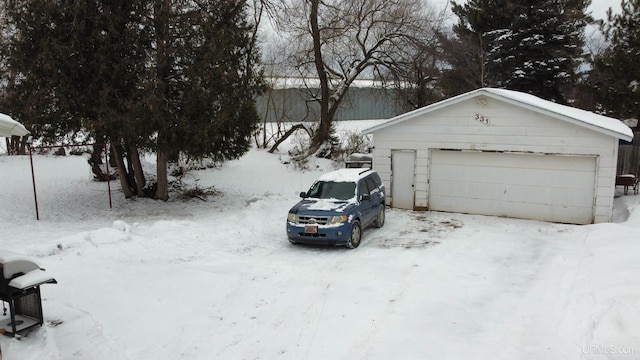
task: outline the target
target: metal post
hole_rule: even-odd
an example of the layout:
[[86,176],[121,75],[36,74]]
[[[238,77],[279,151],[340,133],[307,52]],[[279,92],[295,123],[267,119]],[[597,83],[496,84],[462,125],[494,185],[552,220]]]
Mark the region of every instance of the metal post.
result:
[[106,179],[108,188],[109,204],[111,210],[112,208],[112,199],[110,183],[109,159],[108,156],[108,146],[111,146],[107,143],[104,144],[105,159],[106,167],[107,179]]
[[[39,221],[39,213],[36,187],[34,169],[32,154],[32,149],[40,149],[45,148],[50,149],[56,146],[39,146],[33,147],[29,146],[29,151],[31,167],[33,186],[35,204],[36,212],[36,217]],[[104,145],[105,157],[106,162],[107,182],[109,202],[109,206],[112,210],[112,197],[110,183],[110,179],[108,159],[108,154],[107,143],[95,143],[93,144],[71,145],[66,145],[69,147],[77,147],[91,145]]]
[[35,204],[36,216],[37,220],[39,220],[39,213],[37,196],[34,169],[32,153],[32,148],[30,145],[29,148],[30,162],[31,168],[32,178],[34,197]]
[[12,334],[15,338],[17,331],[16,327],[15,310],[15,300],[13,297],[12,291],[9,288],[8,293],[8,300],[9,304],[10,318],[12,329]]

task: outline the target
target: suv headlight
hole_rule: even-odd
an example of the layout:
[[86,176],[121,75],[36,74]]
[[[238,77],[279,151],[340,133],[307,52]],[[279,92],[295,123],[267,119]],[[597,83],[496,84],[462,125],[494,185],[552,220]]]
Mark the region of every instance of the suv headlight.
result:
[[297,215],[293,213],[288,213],[287,221],[288,219],[288,221],[293,223],[297,223]]
[[329,224],[339,224],[344,222],[347,221],[347,216],[345,215],[341,215],[343,216],[332,216],[330,219]]

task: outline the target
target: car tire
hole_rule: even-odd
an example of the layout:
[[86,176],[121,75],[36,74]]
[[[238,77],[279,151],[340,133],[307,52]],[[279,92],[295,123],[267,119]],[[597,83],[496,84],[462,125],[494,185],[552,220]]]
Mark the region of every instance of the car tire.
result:
[[376,228],[380,228],[384,226],[385,220],[385,205],[383,204],[381,204],[379,208],[377,217],[375,222],[375,226]]
[[351,233],[349,238],[346,244],[346,247],[352,249],[356,248],[360,245],[362,234],[362,229],[359,221],[355,220],[352,224]]
[[288,239],[291,244],[294,245],[299,245],[297,244],[299,243],[294,240],[290,238]]

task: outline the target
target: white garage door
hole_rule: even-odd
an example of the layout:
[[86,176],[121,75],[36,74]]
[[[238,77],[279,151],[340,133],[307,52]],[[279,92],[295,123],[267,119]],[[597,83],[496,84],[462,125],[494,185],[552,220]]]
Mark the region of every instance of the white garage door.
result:
[[429,210],[511,217],[568,223],[587,224],[593,222],[593,206],[594,205],[596,157],[502,153],[490,152],[470,152],[433,150],[431,156],[429,182]]

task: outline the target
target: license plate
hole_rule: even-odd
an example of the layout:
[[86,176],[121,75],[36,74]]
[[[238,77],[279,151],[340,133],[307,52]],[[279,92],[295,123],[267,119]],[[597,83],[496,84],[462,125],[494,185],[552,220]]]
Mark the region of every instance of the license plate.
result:
[[318,227],[316,226],[305,226],[305,230],[304,228],[305,233],[312,234],[317,234],[318,230]]

